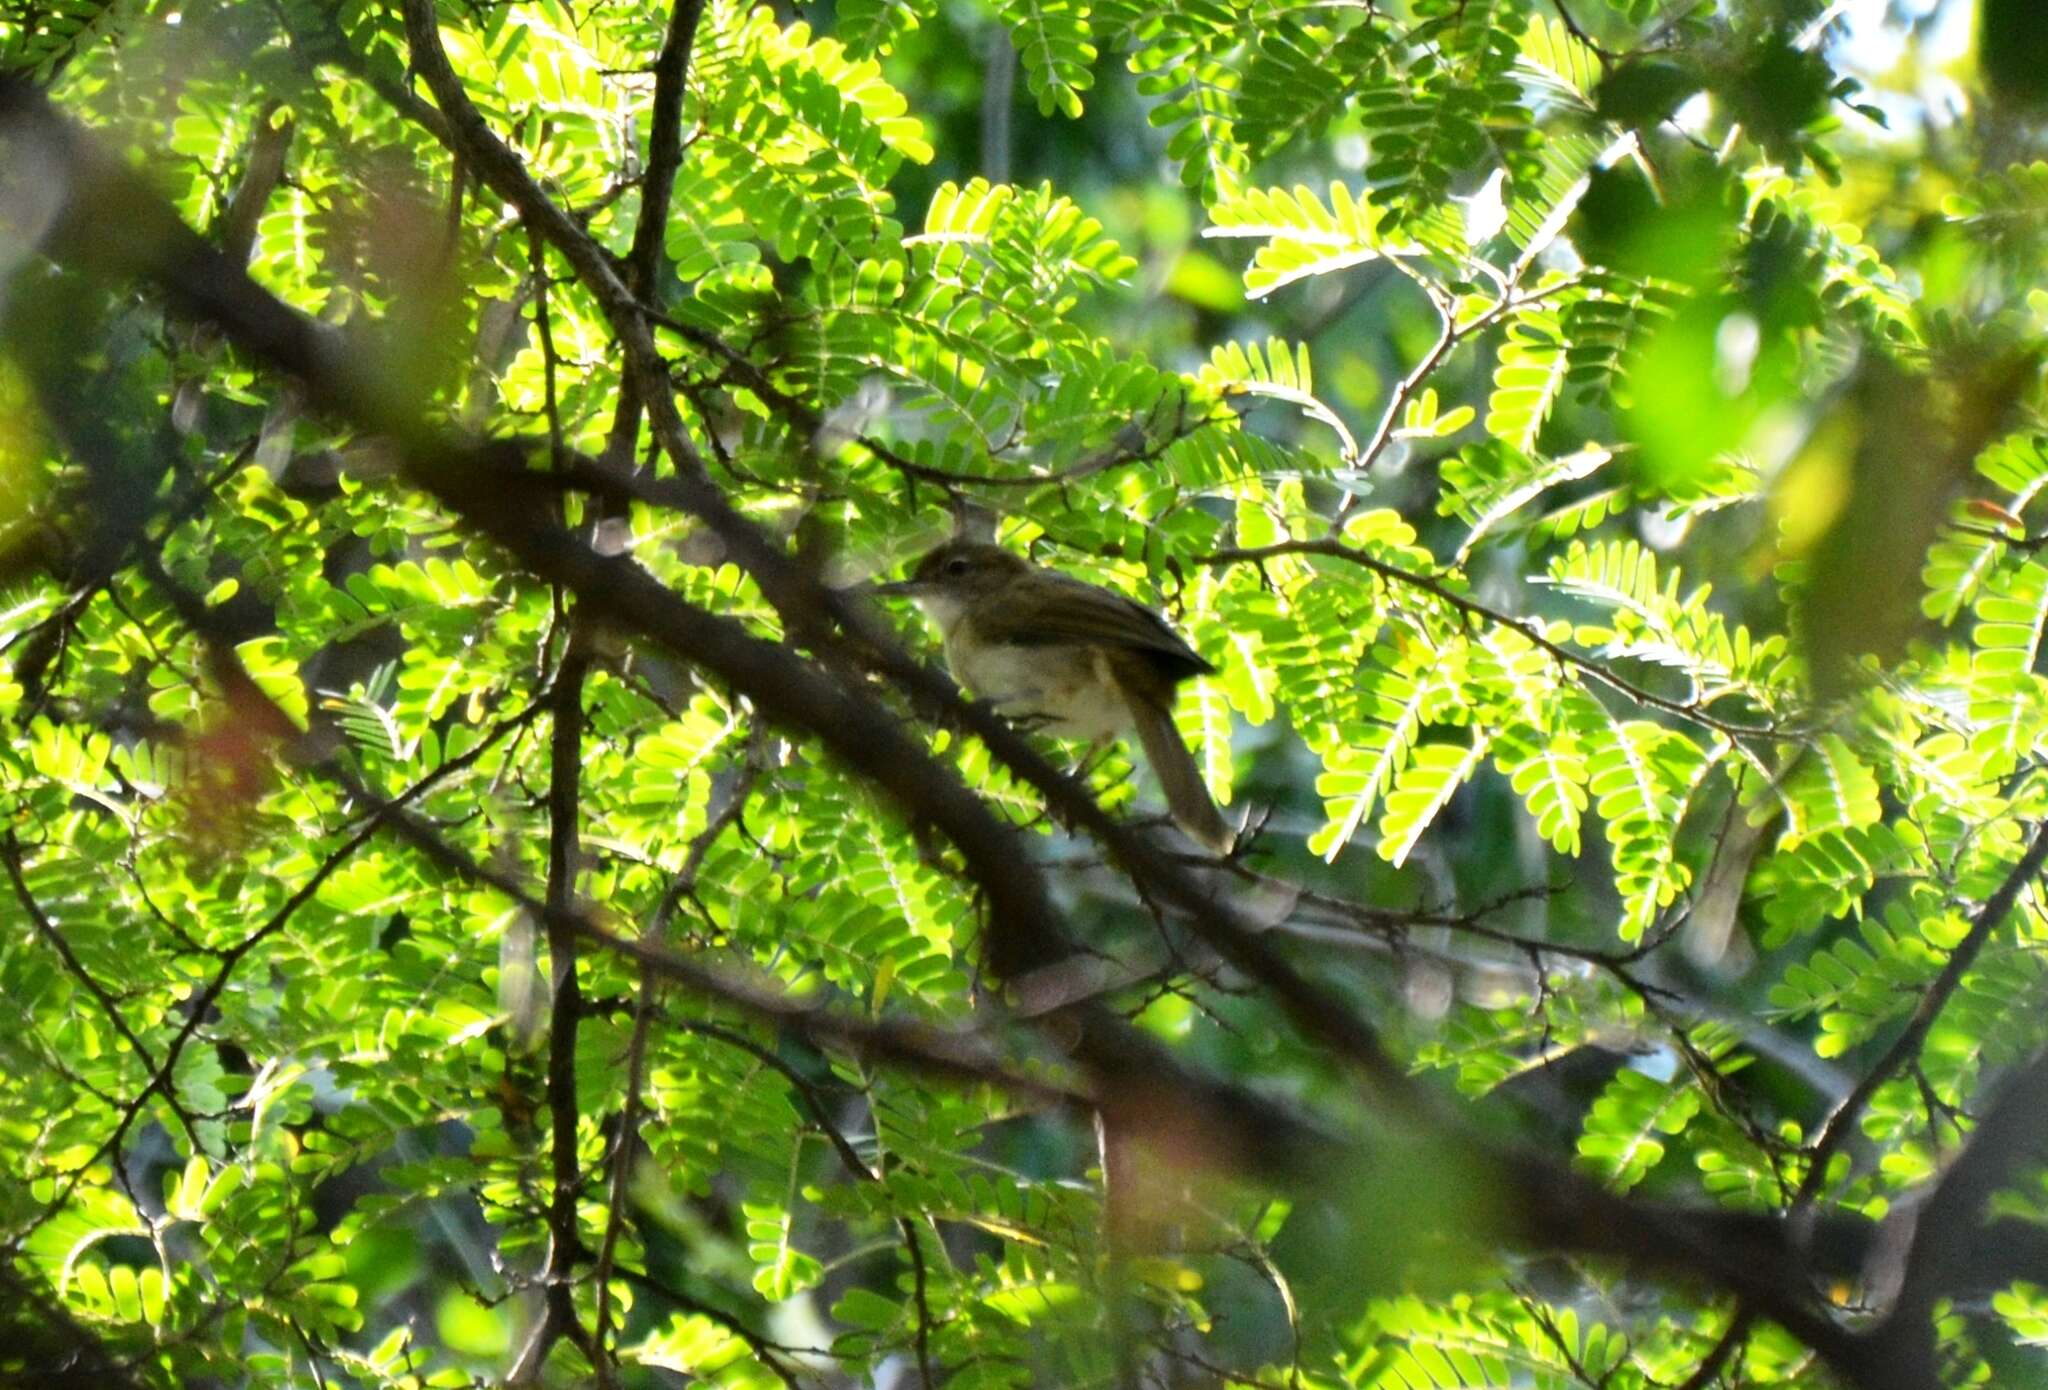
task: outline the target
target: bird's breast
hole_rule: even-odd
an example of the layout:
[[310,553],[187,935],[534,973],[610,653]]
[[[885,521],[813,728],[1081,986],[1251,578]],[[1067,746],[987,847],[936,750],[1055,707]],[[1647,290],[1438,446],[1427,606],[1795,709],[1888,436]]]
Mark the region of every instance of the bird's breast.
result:
[[957,679],[1008,717],[1035,724],[1042,731],[1064,737],[1092,739],[1117,735],[1129,730],[1133,724],[1126,696],[1110,671],[1105,653],[1098,647],[1053,644],[1022,646],[976,640],[969,632],[958,630],[947,640],[948,663]]

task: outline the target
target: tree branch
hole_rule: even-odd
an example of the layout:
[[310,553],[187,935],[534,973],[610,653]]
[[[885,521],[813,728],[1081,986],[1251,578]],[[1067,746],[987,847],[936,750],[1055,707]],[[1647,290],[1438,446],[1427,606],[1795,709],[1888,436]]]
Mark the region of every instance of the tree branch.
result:
[[[628,1044],[625,1098],[611,1160],[606,1223],[594,1275],[596,1290],[595,1345],[599,1355],[599,1383],[610,1385],[616,1370],[607,1349],[610,1327],[611,1279],[618,1243],[622,1233],[643,1104],[647,1045],[659,998],[660,976],[654,968],[643,964],[635,1006],[633,1030]],[[658,942],[676,903],[693,893],[696,879],[715,842],[742,818],[753,787],[763,768],[761,738],[749,733],[743,759],[726,794],[726,800],[691,841],[675,877],[642,933],[643,942]]]
[[1828,1167],[1878,1088],[1917,1056],[1938,1016],[1991,935],[2014,908],[2022,891],[2040,874],[2048,856],[2048,822],[2036,827],[2031,843],[1975,915],[1964,937],[1957,943],[1940,973],[1922,994],[1904,1029],[1826,1120],[1808,1155],[1809,1167],[1792,1205],[1795,1216],[1810,1205],[1826,1182]]
[[145,1382],[127,1365],[113,1356],[98,1334],[76,1321],[62,1303],[25,1279],[9,1261],[0,1258],[0,1348],[0,1379],[17,1390],[144,1390]]
[[547,798],[550,829],[546,894],[551,996],[547,1082],[553,1191],[544,1218],[551,1239],[542,1279],[545,1314],[506,1378],[515,1385],[535,1383],[555,1339],[567,1335],[578,1341],[590,1357],[593,1370],[603,1377],[602,1325],[591,1339],[580,1338],[573,1296],[574,1268],[585,1252],[577,1213],[583,1184],[578,1155],[579,1106],[576,1091],[576,1043],[583,1006],[577,974],[577,936],[573,926],[576,876],[580,857],[580,786],[585,718],[582,695],[593,662],[585,644],[573,636],[555,678],[551,699],[550,778]]
[[[2011,1269],[2012,1247],[1989,1236],[1980,1219],[1986,1203],[2022,1163],[2040,1156],[2048,1141],[2048,1050],[2042,1050],[2010,1077],[1962,1150],[1915,1215],[1900,1290],[1890,1312],[1869,1337],[1911,1373],[1931,1379],[1935,1373],[1935,1310],[1938,1299],[1968,1285],[1996,1286],[2013,1278],[2048,1279],[2048,1264],[2038,1238],[2034,1240],[2034,1263],[2022,1273]],[[1994,1268],[1999,1276],[1982,1278]]]
[[1225,548],[1197,558],[1197,563],[1215,567],[1244,563],[1259,564],[1268,559],[1288,555],[1322,556],[1348,562],[1392,582],[1426,593],[1468,617],[1513,631],[1555,660],[1578,671],[1643,706],[1661,710],[1731,737],[1790,741],[1794,736],[1771,727],[1733,723],[1707,712],[1700,704],[1661,696],[1618,675],[1603,664],[1546,638],[1535,624],[1455,592],[1439,580],[1393,564],[1335,538],[1289,540],[1254,548]]
[[[16,832],[10,827],[0,841],[0,856],[17,899],[38,935],[52,946],[66,970],[84,986],[117,1034],[122,1038],[153,1077],[159,1066],[151,1051],[130,1028],[112,996],[89,971],[68,942],[35,899],[24,876],[21,846]],[[192,1144],[194,1154],[201,1152],[203,1147],[196,1125],[175,1094],[175,1088],[166,1083],[160,1088],[166,1104],[176,1116]],[[142,1093],[145,1099],[152,1089],[158,1089],[154,1080]]]
[[641,206],[626,264],[626,285],[642,297],[650,296],[663,250],[674,184],[683,160],[682,107],[696,31],[702,15],[704,0],[673,0],[662,47],[656,59],[648,162],[641,179]]
[[[92,153],[24,84],[0,81],[0,118],[46,140],[78,177],[54,250],[104,274],[139,275],[156,283],[177,311],[214,320],[258,359],[301,375],[320,404],[394,438],[409,476],[540,578],[575,592],[593,613],[649,637],[732,684],[772,722],[810,732],[856,772],[947,833],[989,898],[991,947],[1006,974],[1059,957],[1062,947],[1041,880],[980,802],[863,693],[732,621],[693,608],[632,563],[598,555],[550,517],[546,481],[525,472],[520,444],[461,448],[420,427],[373,369],[249,283],[120,170]],[[1805,1281],[1838,1257],[1836,1223],[1823,1222],[1805,1259],[1794,1259],[1778,1222],[1715,1209],[1671,1208],[1615,1196],[1546,1159],[1497,1146],[1431,1101],[1385,1051],[1357,1004],[1305,978],[1212,890],[1215,885],[1117,822],[988,709],[962,704],[948,682],[886,643],[875,645],[878,669],[926,706],[946,711],[1073,823],[1097,838],[1148,895],[1182,912],[1223,958],[1265,987],[1304,1034],[1341,1056],[1394,1114],[1441,1141],[1443,1151],[1497,1198],[1499,1234],[1527,1245],[1616,1256],[1642,1267],[1700,1279],[1734,1294],[1814,1348],[1844,1376],[1866,1387],[1900,1384],[1867,1343],[1838,1327]],[[856,1019],[814,1007],[611,932],[572,908],[552,907],[335,771],[345,788],[437,863],[495,887],[544,922],[633,958],[707,995],[808,1032],[917,1066],[1069,1101],[1070,1094],[1007,1069],[981,1038]],[[835,650],[834,626],[866,642],[875,625],[847,598],[829,593],[731,507],[693,460],[638,310],[601,253],[541,197],[529,213],[595,291],[625,346],[629,379],[643,395],[689,500],[797,632]],[[1086,1104],[1111,1111],[1139,1095],[1209,1141],[1223,1161],[1275,1179],[1312,1173],[1344,1149],[1255,1093],[1188,1072],[1148,1037],[1084,1009],[1074,1054],[1094,1078]],[[515,157],[493,142],[496,153],[464,151],[494,190],[509,162],[518,189],[535,192]],[[460,138],[491,138],[456,86],[446,117]],[[222,683],[244,694],[253,684],[216,639],[213,666]],[[439,97],[454,81],[444,62],[415,55]],[[430,6],[407,0],[407,19],[431,26]],[[206,610],[187,594],[180,614],[203,624]]]

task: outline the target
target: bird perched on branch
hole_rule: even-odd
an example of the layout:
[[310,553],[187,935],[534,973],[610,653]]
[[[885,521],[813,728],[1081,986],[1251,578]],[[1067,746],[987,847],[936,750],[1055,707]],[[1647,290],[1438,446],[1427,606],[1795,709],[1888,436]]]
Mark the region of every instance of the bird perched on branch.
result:
[[1099,740],[1134,732],[1164,790],[1171,818],[1197,842],[1218,853],[1228,852],[1233,839],[1172,719],[1176,686],[1193,677],[1217,672],[1155,612],[1116,592],[1043,567],[991,543],[954,538],[921,557],[908,580],[878,586],[878,593],[912,596],[941,633],[949,668],[956,678],[1008,717],[1060,736]]

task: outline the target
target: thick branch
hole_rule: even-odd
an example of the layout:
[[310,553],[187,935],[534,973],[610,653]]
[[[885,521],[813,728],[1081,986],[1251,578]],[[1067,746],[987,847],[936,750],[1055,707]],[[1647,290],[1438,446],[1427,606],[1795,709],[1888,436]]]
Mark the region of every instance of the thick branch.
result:
[[641,180],[641,206],[626,264],[629,287],[644,297],[650,297],[662,253],[674,183],[683,161],[682,108],[692,50],[704,0],[674,0],[662,48],[656,58],[648,162]]
[[[1016,836],[878,704],[782,646],[751,635],[741,624],[690,606],[625,557],[601,556],[549,517],[546,479],[525,472],[519,446],[455,447],[426,430],[402,407],[406,396],[347,350],[340,339],[282,305],[182,225],[166,206],[96,154],[25,85],[0,81],[0,119],[47,141],[77,173],[69,215],[51,250],[104,272],[140,275],[158,286],[179,312],[215,321],[247,352],[303,379],[313,400],[397,442],[411,478],[508,550],[536,577],[578,592],[596,616],[645,635],[746,693],[772,722],[810,733],[904,808],[937,826],[958,848],[989,899],[998,969],[1007,974],[1064,955],[1059,928],[1038,873],[1016,849]],[[792,608],[797,594],[824,591],[704,482],[692,490],[693,512],[713,518],[744,564]],[[1028,745],[990,713],[977,722],[1028,755]],[[649,410],[674,418],[673,399],[658,377]],[[632,303],[600,258],[599,267],[626,312]],[[1046,783],[1065,780],[1052,766],[1031,755]],[[107,225],[136,229],[134,237],[106,236]],[[938,677],[925,673],[928,690],[950,690]]]

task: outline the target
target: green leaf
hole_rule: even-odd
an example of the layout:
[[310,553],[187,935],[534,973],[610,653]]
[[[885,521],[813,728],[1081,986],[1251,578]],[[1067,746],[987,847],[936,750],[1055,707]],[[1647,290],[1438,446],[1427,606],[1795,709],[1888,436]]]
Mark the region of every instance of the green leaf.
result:
[[1611,1079],[1588,1111],[1576,1150],[1582,1163],[1620,1191],[1635,1187],[1663,1159],[1666,1149],[1663,1139],[1683,1132],[1703,1103],[1698,1088],[1688,1081],[1659,1082],[1643,1072],[1624,1067]]
[[1086,19],[1087,7],[1071,0],[999,0],[998,11],[1009,25],[1027,80],[1042,115],[1050,115],[1056,110],[1071,119],[1080,117],[1082,109],[1081,93],[1093,85],[1092,65],[1097,55]]

